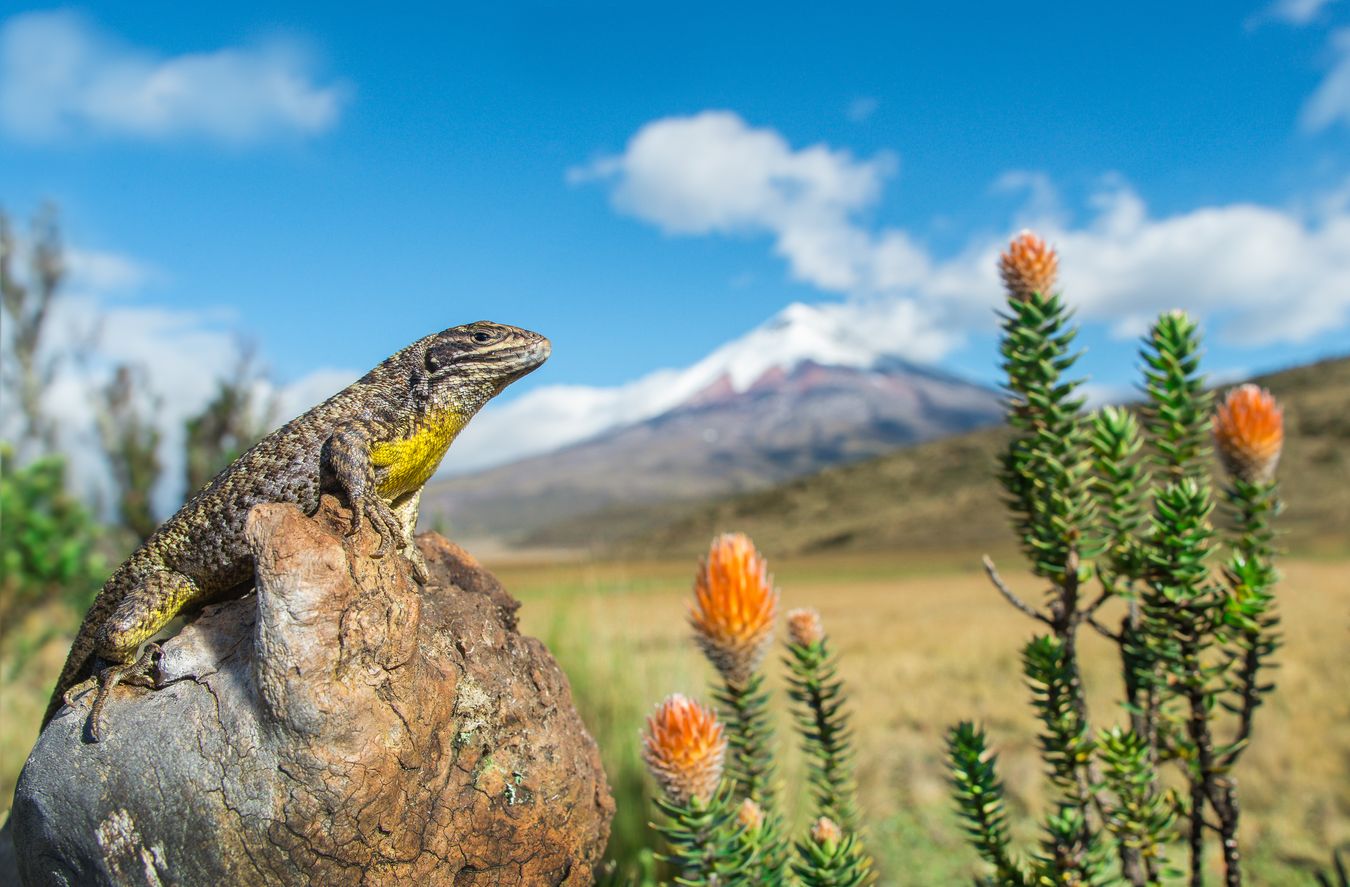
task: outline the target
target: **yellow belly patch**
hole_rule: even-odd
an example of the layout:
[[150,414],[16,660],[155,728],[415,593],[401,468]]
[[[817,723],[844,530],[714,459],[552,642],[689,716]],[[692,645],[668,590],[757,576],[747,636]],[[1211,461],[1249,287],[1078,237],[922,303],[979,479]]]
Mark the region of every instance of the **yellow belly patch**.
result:
[[458,414],[449,412],[427,422],[406,438],[372,445],[370,453],[373,466],[387,469],[377,487],[377,494],[390,501],[420,488],[433,474],[451,443],[467,422]]

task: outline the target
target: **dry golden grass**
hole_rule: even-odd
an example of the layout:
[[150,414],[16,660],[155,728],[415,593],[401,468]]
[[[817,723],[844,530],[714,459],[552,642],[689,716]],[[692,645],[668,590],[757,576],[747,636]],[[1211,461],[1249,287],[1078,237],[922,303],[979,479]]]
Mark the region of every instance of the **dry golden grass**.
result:
[[0,821],[7,816],[20,770],[37,737],[39,724],[57,676],[64,662],[78,619],[65,605],[54,602],[25,616],[20,623],[10,628],[0,648]]
[[[1016,811],[1039,811],[1043,782],[1032,717],[1021,676],[1018,650],[1033,632],[1033,623],[1001,601],[971,557],[969,569],[910,563],[880,554],[771,561],[787,608],[808,605],[820,609],[851,691],[861,798],[888,883],[937,883],[932,866],[944,864],[950,878],[972,871],[973,854],[961,845],[947,794],[943,756],[943,732],[958,719],[974,719],[987,725]],[[1301,560],[1284,564],[1280,600],[1287,646],[1279,653],[1278,691],[1259,715],[1254,743],[1239,766],[1244,845],[1266,863],[1329,859],[1329,848],[1350,841],[1350,660],[1345,657],[1350,620],[1350,562]],[[636,735],[639,722],[612,724],[614,712],[639,714],[673,690],[704,698],[710,674],[694,649],[684,617],[694,564],[640,563],[502,567],[497,572],[522,601],[523,630],[550,640],[567,669],[584,712],[601,712],[607,723],[590,724],[604,745],[622,745],[624,729]],[[1095,635],[1084,642],[1084,664],[1096,727],[1123,720],[1115,646]],[[1035,599],[1038,584],[1007,560],[1004,577],[1028,599]],[[801,762],[791,753],[783,761],[784,783],[794,786]],[[602,748],[612,773],[623,766],[623,748]],[[780,743],[792,744],[781,710],[778,717]],[[1022,847],[1030,849],[1035,831],[1023,831]]]

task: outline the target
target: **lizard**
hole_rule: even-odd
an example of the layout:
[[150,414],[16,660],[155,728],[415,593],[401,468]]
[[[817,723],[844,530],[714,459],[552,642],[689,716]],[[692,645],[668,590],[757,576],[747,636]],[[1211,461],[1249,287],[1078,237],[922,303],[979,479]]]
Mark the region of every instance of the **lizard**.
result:
[[351,506],[351,536],[367,521],[381,540],[370,555],[379,559],[398,547],[409,559],[415,580],[426,583],[427,567],[412,539],[424,484],[431,478],[455,437],[478,410],[508,385],[537,368],[551,353],[550,341],[538,333],[481,320],[427,336],[392,355],[354,383],[261,439],[194,494],[113,572],[94,599],[76,635],[42,721],[44,728],[77,693],[96,688],[86,728],[95,743],[102,738],[102,710],[112,689],[121,681],[153,687],[147,671],[158,648],[149,641],[180,613],[208,601],[246,591],[255,569],[244,531],[247,514],[259,502],[289,502],[313,515],[323,492],[338,492]]

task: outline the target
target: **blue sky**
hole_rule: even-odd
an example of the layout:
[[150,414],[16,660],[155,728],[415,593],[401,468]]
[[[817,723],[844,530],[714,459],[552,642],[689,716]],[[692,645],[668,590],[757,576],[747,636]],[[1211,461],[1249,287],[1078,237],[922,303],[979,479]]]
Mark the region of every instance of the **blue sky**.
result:
[[[1345,352],[1350,305],[1350,2],[1286,0],[1278,3],[993,4],[759,5],[542,4],[440,9],[392,7],[379,16],[333,4],[212,4],[185,15],[180,4],[145,3],[20,10],[0,22],[0,203],[22,217],[47,198],[60,204],[67,239],[84,269],[73,286],[84,310],[114,313],[102,345],[115,356],[171,348],[193,343],[191,352],[157,370],[168,397],[200,395],[180,380],[197,354],[207,377],[227,363],[218,344],[238,330],[253,340],[283,386],[362,370],[420,334],[482,317],[533,327],[555,339],[555,357],[515,395],[557,386],[620,386],[662,368],[687,366],[796,301],[819,305],[902,303],[914,310],[886,315],[899,352],[993,382],[993,250],[1023,223],[1033,223],[1062,248],[1069,300],[1081,292],[1089,368],[1098,384],[1115,388],[1132,379],[1132,331],[1157,307],[1186,306],[1210,322],[1211,367],[1226,374]],[[745,185],[737,163],[762,163],[773,172]]]

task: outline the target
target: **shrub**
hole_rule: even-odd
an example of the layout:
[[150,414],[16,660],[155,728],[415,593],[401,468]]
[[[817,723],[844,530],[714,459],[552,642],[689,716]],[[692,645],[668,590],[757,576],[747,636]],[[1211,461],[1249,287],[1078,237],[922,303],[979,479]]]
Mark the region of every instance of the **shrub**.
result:
[[16,466],[13,451],[7,444],[0,444],[0,511],[4,524],[0,542],[0,636],[12,628],[23,614],[50,600],[63,600],[78,612],[86,608],[102,581],[104,565],[97,549],[97,527],[85,509],[65,491],[65,463],[59,456],[46,456],[21,467]]
[[[1215,412],[1199,366],[1200,340],[1197,325],[1181,311],[1160,315],[1143,343],[1145,405],[1139,418],[1120,408],[1084,414],[1072,343],[1077,329],[1055,286],[1058,258],[1037,236],[1023,232],[1000,259],[1008,298],[1001,322],[1008,423],[1014,431],[999,472],[1014,528],[1033,573],[1048,584],[1042,602],[1029,603],[1007,586],[988,557],[985,569],[1000,594],[1044,629],[1023,647],[1023,669],[1041,727],[1039,742],[1053,805],[1042,818],[1040,848],[1027,857],[1013,850],[1001,783],[983,731],[966,722],[947,734],[953,793],[973,845],[1000,884],[1159,884],[1169,870],[1164,848],[1185,836],[1190,884],[1200,885],[1207,840],[1218,837],[1227,885],[1241,884],[1237,789],[1233,771],[1249,741],[1256,710],[1272,687],[1265,678],[1270,656],[1278,647],[1272,519],[1279,510],[1274,473],[1283,439],[1282,416],[1271,395],[1248,385],[1231,392]],[[1128,724],[1093,729],[1078,662],[1078,636],[1082,629],[1094,630],[1119,645]],[[1217,501],[1209,482],[1211,439],[1228,476],[1220,500],[1232,514],[1231,530],[1223,539],[1210,522]],[[1163,767],[1176,767],[1185,786],[1182,794],[1165,789]],[[1115,600],[1124,604],[1119,627],[1106,624],[1102,607]]]

